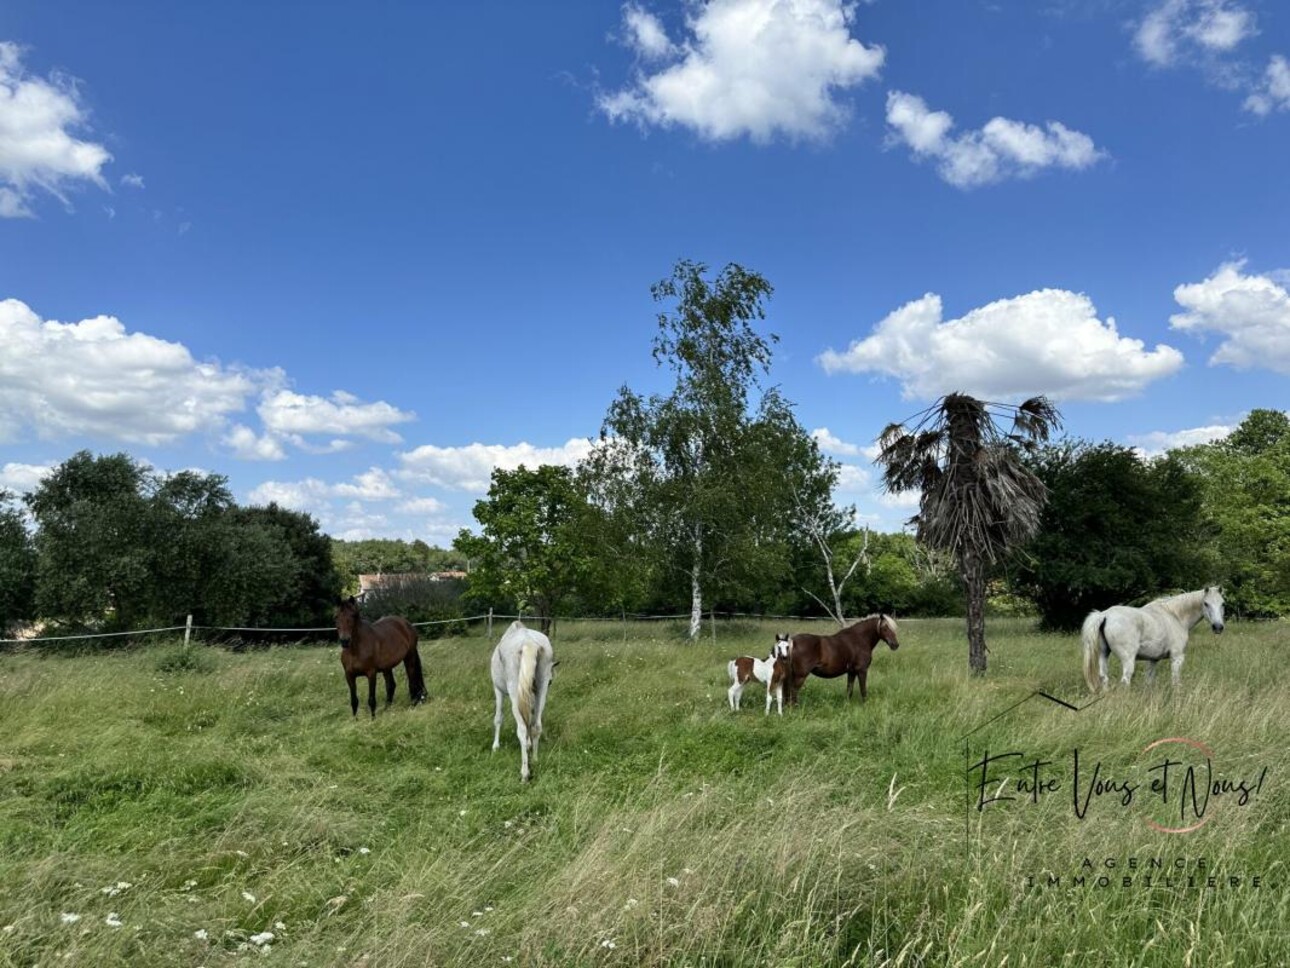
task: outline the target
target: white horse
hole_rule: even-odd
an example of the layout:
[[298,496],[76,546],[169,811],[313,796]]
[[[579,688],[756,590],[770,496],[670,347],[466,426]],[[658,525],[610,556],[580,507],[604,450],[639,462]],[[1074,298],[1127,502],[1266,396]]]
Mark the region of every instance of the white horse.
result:
[[1178,686],[1189,632],[1203,617],[1208,620],[1215,634],[1224,631],[1224,601],[1218,586],[1212,586],[1200,590],[1157,599],[1142,607],[1114,606],[1104,611],[1092,611],[1084,622],[1082,630],[1083,668],[1088,687],[1095,693],[1108,685],[1108,657],[1113,651],[1120,659],[1123,685],[1130,685],[1136,660],[1144,660],[1150,663],[1147,673],[1148,683],[1154,680],[1156,662],[1165,657],[1170,658],[1173,684]]
[[530,750],[535,761],[542,728],[541,721],[555,664],[551,644],[546,635],[528,628],[517,620],[511,624],[493,651],[491,662],[491,672],[495,698],[495,734],[492,748],[494,752],[500,747],[500,732],[503,719],[503,698],[509,693],[522,753],[521,778],[525,783],[531,779]]
[[773,698],[778,700],[778,711],[782,717],[783,687],[788,674],[788,659],[791,640],[787,634],[777,634],[775,643],[769,656],[764,660],[749,656],[739,657],[728,662],[728,674],[732,683],[727,693],[731,709],[735,711],[739,709],[742,690],[745,685],[754,680],[765,683],[767,688],[765,715],[769,714]]

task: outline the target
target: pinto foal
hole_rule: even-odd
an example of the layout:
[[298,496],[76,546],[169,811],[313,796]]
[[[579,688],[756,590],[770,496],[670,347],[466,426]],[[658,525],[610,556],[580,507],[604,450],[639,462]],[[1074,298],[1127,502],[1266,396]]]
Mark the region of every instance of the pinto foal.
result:
[[740,707],[740,698],[744,686],[754,680],[766,683],[767,688],[765,714],[769,714],[773,697],[778,701],[778,712],[782,716],[784,682],[789,676],[789,663],[788,659],[790,640],[788,635],[777,634],[775,644],[769,656],[764,660],[749,656],[744,656],[733,659],[728,663],[728,673],[732,683],[728,691],[728,697],[731,709],[737,711]]

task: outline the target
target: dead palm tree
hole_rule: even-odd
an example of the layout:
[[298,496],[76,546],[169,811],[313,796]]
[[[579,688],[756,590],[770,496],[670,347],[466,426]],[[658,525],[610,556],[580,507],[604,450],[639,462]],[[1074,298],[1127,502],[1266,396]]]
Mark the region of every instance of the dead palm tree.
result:
[[[918,539],[931,547],[949,552],[955,557],[966,590],[970,670],[977,675],[987,670],[984,618],[987,568],[1009,549],[1031,538],[1037,530],[1047,491],[1041,481],[1022,464],[1017,451],[1041,445],[1060,424],[1060,413],[1043,397],[1035,397],[1017,406],[984,402],[956,392],[945,396],[903,424],[890,424],[880,436],[878,461],[884,468],[884,487],[889,494],[921,489],[919,513],[912,518]],[[998,420],[1012,418],[1012,432],[1005,433]]]

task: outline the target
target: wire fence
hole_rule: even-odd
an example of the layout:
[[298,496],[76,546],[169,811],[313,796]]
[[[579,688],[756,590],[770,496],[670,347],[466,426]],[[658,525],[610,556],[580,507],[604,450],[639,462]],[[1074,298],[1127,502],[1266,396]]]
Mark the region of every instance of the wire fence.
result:
[[[190,643],[193,633],[304,635],[336,633],[336,626],[306,627],[266,627],[195,625],[189,616],[188,624],[113,632],[91,632],[50,636],[35,634],[22,637],[0,638],[0,646],[121,638],[134,638],[157,634],[184,633],[185,644]],[[494,635],[494,623],[518,620],[529,622],[549,622],[555,625],[588,622],[621,625],[624,629],[634,622],[692,621],[691,613],[665,614],[621,613],[616,616],[546,616],[522,613],[501,613],[490,610],[485,613],[409,623],[418,628],[453,625],[464,626],[477,622],[486,623],[486,635],[491,640]],[[714,638],[718,620],[727,621],[736,619],[806,623],[833,622],[827,616],[798,616],[743,612],[709,612],[700,617],[702,621],[709,624]]]

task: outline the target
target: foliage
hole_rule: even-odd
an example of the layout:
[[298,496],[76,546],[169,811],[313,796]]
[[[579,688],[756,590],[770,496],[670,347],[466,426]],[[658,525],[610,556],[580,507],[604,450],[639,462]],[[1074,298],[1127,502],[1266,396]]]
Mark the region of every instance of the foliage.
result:
[[312,627],[328,623],[340,585],[331,561],[330,542],[308,515],[276,507],[238,508],[223,477],[186,471],[171,475],[157,475],[124,453],[99,457],[81,451],[54,470],[26,499],[35,523],[35,608],[39,617],[59,623],[104,628],[134,629],[148,624],[179,625],[192,613],[196,625]]
[[595,514],[580,489],[573,471],[564,466],[544,465],[532,470],[522,466],[513,471],[495,468],[487,498],[476,503],[473,513],[482,530],[478,536],[463,529],[453,547],[473,561],[470,583],[472,597],[512,599],[525,611],[535,611],[546,620],[563,611],[574,599],[590,570],[591,551],[584,537],[584,524]]
[[[921,491],[919,513],[914,517],[919,541],[955,556],[966,594],[969,665],[974,673],[983,674],[987,666],[984,624],[987,572],[1007,551],[1031,538],[1038,529],[1045,496],[1043,484],[1022,462],[1018,451],[1046,441],[1061,418],[1045,397],[1035,397],[1017,406],[986,403],[957,392],[944,397],[912,419],[908,425],[890,424],[880,437],[879,463],[884,466],[884,484],[889,492]],[[1012,433],[1005,433],[997,421],[1002,417],[1012,418]]]
[[365,617],[372,620],[384,615],[399,615],[414,623],[440,623],[417,629],[421,638],[437,638],[465,633],[465,622],[457,621],[464,616],[461,603],[464,582],[453,579],[436,579],[427,574],[403,573],[390,577],[367,593],[361,606]]
[[1205,514],[1215,533],[1212,558],[1213,572],[1222,578],[1229,607],[1236,614],[1265,617],[1290,615],[1290,420],[1283,411],[1253,410],[1237,429],[1223,441],[1174,451],[1173,457],[1200,477]]
[[353,541],[333,539],[333,557],[345,591],[351,595],[358,592],[358,576],[362,574],[421,574],[443,571],[466,569],[467,559],[460,553],[431,546],[419,539],[410,542],[399,539],[368,539]]
[[656,301],[675,301],[671,311],[660,313],[652,352],[657,363],[670,367],[676,380],[670,394],[643,397],[624,385],[607,412],[599,445],[585,464],[589,492],[620,535],[628,534],[671,594],[690,593],[690,636],[697,637],[704,603],[747,596],[777,577],[783,578],[801,495],[828,497],[832,479],[818,448],[796,421],[789,403],[774,389],[752,399],[770,365],[776,335],[762,336],[751,323],[764,318],[764,302],[773,289],[762,276],[731,263],[712,281],[705,265],[683,260],[651,290]]
[[1109,442],[1097,444],[1069,441],[1037,451],[1028,463],[1049,494],[1037,535],[1016,558],[1014,585],[1036,602],[1044,629],[1075,630],[1090,611],[1121,603],[1142,603],[1159,595],[1201,586],[1206,580],[1200,480],[1174,458],[1147,460],[1129,448]]
[[0,637],[4,637],[5,631],[13,622],[32,618],[34,605],[36,558],[31,536],[26,527],[21,510],[14,503],[13,495],[0,488]]

